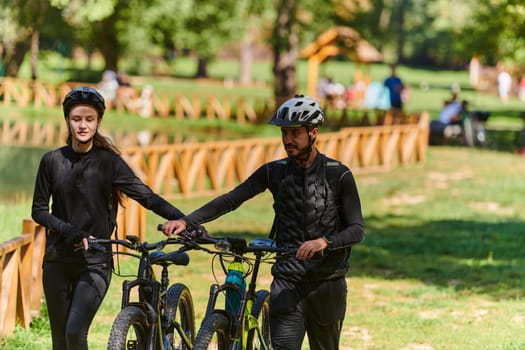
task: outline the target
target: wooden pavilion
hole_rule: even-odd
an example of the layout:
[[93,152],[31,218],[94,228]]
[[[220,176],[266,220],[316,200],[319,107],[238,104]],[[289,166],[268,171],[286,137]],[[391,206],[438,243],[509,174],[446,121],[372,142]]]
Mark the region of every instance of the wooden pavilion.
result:
[[367,41],[361,38],[358,32],[350,27],[344,26],[337,26],[329,29],[324,32],[313,42],[300,51],[300,57],[308,59],[308,69],[307,92],[309,96],[316,97],[317,94],[316,89],[318,83],[319,65],[331,57],[339,55],[346,55],[352,60],[356,62],[365,64],[382,61],[382,54],[372,45]]

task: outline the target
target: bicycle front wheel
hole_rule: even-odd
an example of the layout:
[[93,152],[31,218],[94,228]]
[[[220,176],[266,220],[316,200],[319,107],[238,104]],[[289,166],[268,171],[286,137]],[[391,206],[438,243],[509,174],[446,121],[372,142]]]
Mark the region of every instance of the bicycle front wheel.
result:
[[[178,283],[173,285],[168,289],[166,297],[166,307],[165,316],[172,322],[166,333],[167,337],[172,349],[182,350],[189,349],[194,338],[195,334],[195,323],[194,308],[191,294],[189,289],[183,283]],[[182,332],[190,342],[187,344],[181,334]]]
[[126,350],[128,349],[143,350],[147,349],[147,318],[145,313],[139,308],[135,306],[128,306],[121,310],[113,323],[109,338],[107,350]]
[[193,346],[193,350],[202,350],[207,349],[224,350],[228,350],[228,340],[229,320],[226,315],[216,312],[211,312],[203,321],[201,327],[195,339]]
[[256,292],[256,299],[252,307],[251,315],[257,319],[257,327],[253,328],[248,331],[247,346],[247,350],[266,350],[270,349],[270,332],[269,305],[270,293],[266,290],[261,290]]

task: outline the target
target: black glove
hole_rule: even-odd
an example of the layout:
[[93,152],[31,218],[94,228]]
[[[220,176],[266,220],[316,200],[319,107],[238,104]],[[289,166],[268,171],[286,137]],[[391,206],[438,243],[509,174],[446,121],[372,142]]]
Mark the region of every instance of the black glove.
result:
[[68,232],[65,237],[65,242],[70,245],[73,245],[81,242],[83,238],[88,238],[89,236],[90,235],[86,232],[81,230],[76,230],[74,231]]
[[106,252],[106,248],[102,245],[98,243],[97,244],[95,239],[88,239],[88,251],[91,253],[102,253]]

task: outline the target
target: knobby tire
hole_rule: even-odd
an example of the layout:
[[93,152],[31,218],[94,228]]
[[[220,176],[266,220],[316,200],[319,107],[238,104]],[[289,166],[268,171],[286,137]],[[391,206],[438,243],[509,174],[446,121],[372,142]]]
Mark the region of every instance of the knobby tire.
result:
[[135,306],[128,306],[121,310],[115,319],[112,326],[108,342],[107,350],[126,350],[132,348],[138,350],[146,349],[147,333],[147,318],[145,313],[139,308]]
[[228,350],[229,326],[229,320],[227,316],[221,313],[216,312],[212,312],[204,319],[193,344],[193,350],[203,350],[207,349],[224,350]]
[[[194,308],[191,294],[189,289],[183,283],[178,283],[171,286],[168,290],[166,296],[165,316],[173,322],[177,323],[181,326],[182,330],[189,338],[192,343],[195,336],[195,323]],[[169,342],[173,349],[180,350],[185,350],[190,348],[176,330],[171,326],[166,333]]]

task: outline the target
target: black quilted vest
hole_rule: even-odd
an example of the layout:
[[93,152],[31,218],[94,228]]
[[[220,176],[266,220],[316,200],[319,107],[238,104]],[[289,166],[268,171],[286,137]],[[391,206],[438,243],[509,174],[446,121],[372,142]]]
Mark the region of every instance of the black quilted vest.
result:
[[[346,168],[336,161],[327,158],[324,154],[319,154],[311,167],[307,169],[299,168],[290,158],[268,163],[268,171],[269,187],[274,199],[275,219],[271,234],[278,246],[288,245],[297,248],[304,242],[324,236],[329,237],[341,229],[340,210],[340,196],[339,185],[340,177]],[[322,255],[318,254],[307,261],[291,260],[280,261],[275,264],[272,269],[273,274],[291,280],[319,280],[343,276],[348,268],[347,260],[348,252],[345,248],[332,251],[326,250]]]

